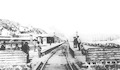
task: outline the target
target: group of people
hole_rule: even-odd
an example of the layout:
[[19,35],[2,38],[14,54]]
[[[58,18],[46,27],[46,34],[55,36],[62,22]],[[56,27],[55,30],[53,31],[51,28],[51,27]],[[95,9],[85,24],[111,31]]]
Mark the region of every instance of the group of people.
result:
[[[27,55],[27,64],[29,61],[29,52],[30,48],[27,42],[25,42],[25,45],[22,41],[22,48],[21,46],[22,51],[26,53]],[[38,57],[41,57],[41,49],[42,49],[39,41],[38,40],[36,45],[35,45],[38,51]]]
[[[22,41],[21,43],[21,47],[17,45],[19,44],[17,43],[16,43],[14,48],[11,49],[15,50],[20,50],[27,54],[27,63],[31,62],[30,61],[29,58],[29,54],[30,48],[28,42]],[[33,45],[37,48],[34,48],[38,50],[38,57],[41,57],[41,49],[42,49],[39,41],[36,41],[36,45]],[[4,41],[1,45],[0,50],[6,50],[6,43]]]
[[74,42],[73,40],[74,48],[77,48],[78,46],[78,50],[81,50],[81,41],[79,37],[80,36],[76,36],[75,38],[74,36]]
[[[20,46],[18,46],[18,43],[15,44],[15,46],[13,45],[13,43],[11,43],[11,48],[10,47],[9,48],[7,47],[8,46],[8,44],[6,44],[5,40],[3,43],[1,43],[1,47],[0,47],[0,50],[8,50],[8,49],[12,49],[12,50],[21,50]],[[9,46],[10,46],[10,45]],[[13,46],[14,46],[14,47]],[[22,46],[21,47],[22,47]]]
[[[29,59],[29,52],[30,48],[28,44],[28,42],[23,43],[22,41],[22,47],[21,48],[23,52],[27,54],[27,63],[30,62]],[[42,50],[40,43],[41,42],[37,42],[36,46],[38,50],[38,56],[41,57],[41,48]]]

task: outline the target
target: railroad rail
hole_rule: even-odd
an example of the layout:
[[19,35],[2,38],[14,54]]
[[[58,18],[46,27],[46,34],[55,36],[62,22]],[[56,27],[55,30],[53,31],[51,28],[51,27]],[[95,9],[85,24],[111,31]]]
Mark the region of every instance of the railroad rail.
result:
[[69,70],[78,70],[78,69],[75,64],[70,62],[70,60],[69,60],[67,55],[64,53],[63,53],[66,59],[68,68],[66,69]]
[[42,52],[43,56],[50,53],[51,51],[57,48],[63,44],[64,44],[64,42],[56,46],[46,50]]
[[[73,62],[72,64],[68,58],[67,53],[67,52],[65,48],[61,48],[65,46],[63,45],[61,45],[61,46],[56,49],[55,49],[52,51],[51,51],[50,55],[46,60],[45,62],[41,62],[37,68],[36,70],[46,70],[46,66],[49,61],[51,58],[52,57],[56,54],[57,55],[56,53],[60,51],[62,51],[62,53],[60,53],[64,56],[64,60],[66,60],[66,64],[64,66],[65,68],[64,69],[67,70],[78,70],[76,66],[75,66]],[[62,70],[63,70],[63,69],[62,69]]]

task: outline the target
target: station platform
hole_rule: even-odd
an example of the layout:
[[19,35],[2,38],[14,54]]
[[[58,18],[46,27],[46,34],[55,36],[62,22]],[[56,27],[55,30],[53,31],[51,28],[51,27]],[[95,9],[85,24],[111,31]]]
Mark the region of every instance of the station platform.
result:
[[[46,55],[41,57],[40,59],[38,56],[38,51],[36,49],[36,52],[33,50],[28,53],[32,54],[31,57],[32,59],[30,63],[32,67],[32,70],[36,70],[36,69],[40,63],[46,61],[46,60],[50,55],[51,54],[46,54]],[[45,52],[50,49],[60,45],[64,43],[62,42],[60,43],[56,43],[49,45],[43,45],[42,48],[41,52]]]
[[[63,43],[63,42],[59,43],[54,43],[50,45],[49,44],[47,45],[41,45],[42,51],[41,49],[41,53],[45,52],[50,49],[55,47]],[[32,50],[29,51],[29,53],[30,55],[29,54],[30,59],[37,58],[35,57],[39,58],[38,55],[38,50],[36,48],[36,51]]]
[[70,46],[70,47],[74,53],[74,58],[80,62],[85,63],[86,63],[86,57],[83,55],[82,55],[81,51],[78,50],[78,48],[74,48],[73,42],[71,41],[69,42]]
[[37,68],[40,64],[41,63],[46,61],[47,59],[48,57],[49,59],[50,54],[48,54],[46,55],[41,58],[34,57],[30,63],[32,68],[31,70],[36,70]]
[[54,43],[50,45],[49,44],[47,45],[43,45],[42,48],[41,52],[43,52],[47,51],[47,50],[59,45],[63,43]]

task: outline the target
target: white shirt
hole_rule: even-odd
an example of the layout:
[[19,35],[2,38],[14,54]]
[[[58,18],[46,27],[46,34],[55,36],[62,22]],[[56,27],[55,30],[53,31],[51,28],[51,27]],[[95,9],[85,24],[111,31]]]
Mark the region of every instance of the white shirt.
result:
[[77,40],[78,40],[78,43],[82,42],[81,41],[79,37]]

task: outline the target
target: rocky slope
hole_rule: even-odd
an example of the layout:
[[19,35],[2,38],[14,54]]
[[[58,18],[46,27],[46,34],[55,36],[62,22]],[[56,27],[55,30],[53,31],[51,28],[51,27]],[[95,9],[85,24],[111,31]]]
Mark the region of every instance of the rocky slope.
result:
[[4,19],[0,19],[0,34],[3,30],[4,29],[5,29],[11,33],[19,33],[21,34],[26,33],[30,33],[41,34],[45,34],[47,33],[43,30],[39,28],[32,27],[28,27],[22,26],[17,22],[15,22],[8,20]]

